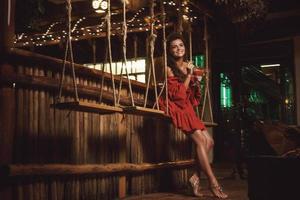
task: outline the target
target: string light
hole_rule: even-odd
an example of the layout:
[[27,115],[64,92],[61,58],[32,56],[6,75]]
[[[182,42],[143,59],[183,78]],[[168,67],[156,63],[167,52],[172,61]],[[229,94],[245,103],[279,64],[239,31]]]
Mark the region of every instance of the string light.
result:
[[[65,30],[58,32],[52,32],[54,26],[62,22],[54,22],[49,26],[44,34],[37,34],[29,36],[24,33],[16,39],[14,43],[18,46],[27,46],[31,45],[36,46],[41,46],[49,44],[55,44],[60,42],[67,34]],[[72,29],[73,36],[72,40],[78,41],[87,37],[100,37],[107,31],[104,29],[105,23],[105,17],[101,17],[101,23],[100,25],[85,27],[78,27],[87,17],[82,17],[77,20],[74,25]],[[132,17],[127,20],[127,26],[131,28],[127,31],[132,32],[149,31],[149,22],[147,22],[146,8],[142,6]],[[200,18],[196,15],[197,13],[192,14],[192,10],[186,2],[179,5],[182,6],[185,14],[183,17],[186,20],[192,21]],[[121,30],[122,22],[113,22],[113,29],[118,31],[112,34],[113,35],[119,34],[118,30]],[[174,1],[165,1],[162,3],[171,9],[175,9],[172,7],[176,6],[179,11],[178,6]],[[155,29],[161,29],[162,25],[159,18],[155,18],[154,23]],[[166,22],[166,26],[170,26],[170,23]]]
[[55,25],[59,24],[59,22],[55,22],[50,25],[45,33],[46,36],[52,29]]
[[87,18],[83,17],[79,19],[78,19],[74,26],[75,27],[73,27],[71,32],[73,33],[77,28],[80,23],[85,19]]

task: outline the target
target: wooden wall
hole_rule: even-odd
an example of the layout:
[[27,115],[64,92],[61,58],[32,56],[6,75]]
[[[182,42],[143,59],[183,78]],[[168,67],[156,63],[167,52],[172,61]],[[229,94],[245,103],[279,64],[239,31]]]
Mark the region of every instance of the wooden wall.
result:
[[[130,173],[100,173],[92,170],[88,173],[79,173],[75,170],[70,172],[59,167],[60,173],[46,171],[47,166],[54,164],[65,164],[72,167],[81,166],[103,166],[104,164],[123,163],[141,164],[146,163],[162,163],[172,161],[188,160],[192,158],[192,145],[185,135],[171,125],[168,120],[132,115],[115,114],[107,115],[101,115],[92,113],[61,110],[50,107],[57,95],[62,64],[60,60],[15,49],[10,54],[5,65],[10,73],[2,69],[0,90],[1,98],[1,107],[0,114],[2,122],[0,135],[0,139],[6,138],[5,142],[0,142],[1,155],[1,160],[5,155],[8,159],[0,161],[1,167],[1,175],[0,196],[10,192],[9,198],[19,200],[33,199],[38,200],[85,199],[112,199],[126,195],[141,194],[185,187],[188,177],[186,168],[192,166],[191,162],[179,169],[175,168],[165,168],[158,170],[143,170]],[[81,100],[91,102],[97,102],[100,93],[101,77],[101,72],[76,65],[76,71],[79,94]],[[73,99],[72,82],[68,65],[66,81],[63,89],[64,99],[69,100]],[[138,105],[142,103],[145,87],[142,83],[133,82],[134,96]],[[112,102],[112,89],[108,74],[106,74],[103,98],[104,102],[108,103]],[[123,97],[121,103],[125,105],[130,103],[127,90],[126,83],[121,93]],[[19,173],[13,173],[13,166],[22,169]],[[28,173],[25,167],[35,165]],[[0,68],[4,69],[4,63]]]

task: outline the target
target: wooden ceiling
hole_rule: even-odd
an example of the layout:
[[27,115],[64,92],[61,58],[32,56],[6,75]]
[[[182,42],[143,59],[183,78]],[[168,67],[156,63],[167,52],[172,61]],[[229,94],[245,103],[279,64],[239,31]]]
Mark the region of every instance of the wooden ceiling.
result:
[[[26,21],[21,20],[28,19],[21,14],[16,24],[22,26],[21,28],[17,29],[18,37],[16,46],[33,46],[42,44],[45,45],[57,44],[65,34],[67,20],[66,11],[65,0],[48,0],[44,6],[43,4],[44,13],[38,17],[33,17],[30,23],[28,20],[25,28]],[[101,37],[106,36],[105,21],[105,17],[106,13],[96,13],[91,4],[91,0],[72,0],[72,26],[74,30],[71,36],[78,40]],[[136,32],[147,31],[149,26],[147,19],[150,15],[149,6],[149,0],[127,0],[127,24],[129,32]],[[184,9],[188,8],[186,12],[193,20],[193,25],[203,20],[203,12],[210,16],[212,15],[209,8],[204,4],[199,2],[195,4],[191,0],[189,4],[171,4],[172,1],[166,1],[164,5],[167,13],[167,26],[168,26],[176,21],[176,17],[178,17],[179,9]],[[121,33],[123,17],[122,12],[122,0],[112,0],[111,11],[112,9],[112,30],[116,33]],[[159,1],[158,2],[155,7],[155,25],[157,29],[161,29],[161,13]],[[24,4],[25,5],[28,0],[23,0]],[[16,12],[18,14],[23,12]]]
[[[34,1],[30,0],[16,0],[17,4],[16,15],[16,32],[19,34],[24,33],[29,36],[32,35],[44,34],[47,32],[58,33],[65,29],[66,17],[66,11],[65,0],[48,0],[42,1],[38,0]],[[300,15],[300,0],[268,0],[267,8],[267,12],[264,17],[257,20],[250,20],[246,22],[244,26],[236,25],[241,29],[241,33],[247,36],[251,33],[256,31],[260,35],[266,34],[261,37],[266,37],[274,32],[279,32],[276,37],[279,35],[290,34],[294,35],[300,33],[299,29]],[[94,28],[100,25],[104,20],[105,14],[97,14],[92,7],[91,0],[72,0],[72,16],[73,24],[78,23],[77,29],[80,32],[82,28]],[[190,0],[190,6],[193,10],[193,15],[201,19],[204,13],[218,20],[226,20],[226,15],[221,8],[213,4],[211,0]],[[127,5],[128,9],[127,15],[128,19],[133,19],[135,15],[139,12],[139,16],[132,24],[133,30],[138,31],[140,27],[140,24],[144,23],[144,18],[149,14],[148,5],[150,1],[148,0],[126,0],[129,4]],[[117,23],[122,21],[122,0],[111,0],[112,11],[114,14],[112,20]],[[167,1],[167,6],[168,20],[174,22],[174,20],[178,14],[176,7],[169,6],[168,3],[173,1]],[[268,26],[270,31],[261,31],[262,29],[266,29]],[[159,13],[159,5],[156,8],[156,13]],[[37,12],[38,10],[43,11],[43,14]],[[35,10],[35,12],[28,12],[28,10]],[[37,4],[37,2],[45,2],[42,4]],[[139,10],[141,8],[146,8],[143,11]],[[178,0],[174,0],[174,2],[182,2]],[[28,2],[35,2],[35,4],[31,4]],[[90,33],[87,33],[87,37],[89,37]],[[80,19],[85,19],[81,21]]]

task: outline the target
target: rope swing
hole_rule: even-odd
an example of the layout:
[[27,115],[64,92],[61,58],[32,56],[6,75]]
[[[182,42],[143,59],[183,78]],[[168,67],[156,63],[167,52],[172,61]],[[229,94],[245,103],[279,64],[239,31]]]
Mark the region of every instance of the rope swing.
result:
[[208,77],[210,76],[209,69],[209,46],[208,39],[209,41],[208,28],[207,17],[205,14],[204,19],[204,34],[205,48],[206,66],[206,71],[207,73],[205,77],[205,88],[203,104],[201,115],[201,120],[203,120],[205,108],[206,102],[207,99],[208,101],[209,108],[211,123],[213,123],[214,125],[213,113],[212,111],[211,98],[209,87],[210,78]]
[[[125,113],[130,114],[144,115],[160,117],[164,117],[165,115],[163,111],[159,110],[158,99],[159,98],[157,90],[157,84],[155,72],[154,57],[154,51],[155,41],[157,36],[154,32],[154,9],[155,3],[154,5],[154,0],[152,0],[150,4],[150,34],[149,38],[150,56],[150,67],[148,72],[147,83],[144,100],[144,104],[143,107],[135,106],[133,100],[132,101],[133,106],[129,107],[124,107],[123,109]],[[157,109],[147,108],[148,95],[150,84],[151,78],[151,74],[153,74],[153,80],[155,96],[155,102],[153,108],[156,106]],[[126,53],[126,35],[127,31],[125,31],[124,30],[123,54],[125,59]],[[124,20],[123,24],[125,24],[126,22],[126,15],[123,15]],[[134,43],[135,49],[135,57],[136,55],[136,39]],[[125,14],[124,6],[125,2],[123,0],[123,11]],[[123,25],[123,29],[126,30],[127,26],[126,27]],[[127,78],[129,79],[129,77],[127,74]],[[130,86],[130,81],[129,84]]]
[[[169,115],[169,109],[168,91],[167,74],[167,47],[166,42],[167,44],[166,33],[166,14],[164,6],[163,0],[160,1],[162,18],[163,34],[163,49],[164,67],[164,71],[165,77],[164,75],[165,82],[164,80],[165,89],[166,109],[166,114]],[[163,87],[162,90],[163,92]]]
[[[166,113],[166,117],[169,117],[169,101],[168,92],[167,73],[167,49],[166,45],[167,41],[166,36],[166,14],[164,6],[163,0],[160,1],[161,18],[162,26],[163,44],[163,53],[164,77],[164,81],[160,92],[158,96],[159,99],[165,90]],[[153,106],[154,109],[156,105],[156,101],[155,104]]]
[[[103,104],[91,103],[79,100],[76,81],[74,62],[73,56],[72,43],[72,39],[71,32],[72,34],[71,23],[71,16],[72,18],[71,11],[72,11],[71,0],[67,0],[66,5],[68,17],[68,21],[67,25],[68,31],[66,46],[61,77],[59,87],[59,95],[56,102],[53,104],[54,108],[63,109],[86,112],[90,112],[102,114],[109,114],[117,112],[121,112],[124,111],[120,108],[115,106],[116,104],[116,99],[114,79],[112,72],[112,62],[111,47],[110,34],[111,36],[110,29],[111,29],[110,18],[111,14],[110,9],[110,0],[108,2],[108,13],[106,17],[107,23],[107,29],[108,51],[109,61],[110,67],[110,71],[113,89],[113,96],[114,106],[111,106]],[[63,83],[65,75],[65,71],[68,54],[70,55],[70,63],[72,70],[72,78],[75,96],[75,101],[61,102]],[[104,80],[104,74],[102,74],[102,81],[101,86],[100,101],[102,97],[102,91]]]
[[155,41],[157,37],[157,36],[154,32],[154,22],[155,24],[154,15],[154,9],[155,3],[154,5],[154,0],[151,0],[150,7],[150,19],[151,17],[150,24],[150,34],[149,38],[150,54],[150,65],[147,83],[147,86],[145,96],[144,107],[146,107],[148,96],[149,87],[151,79],[151,72],[153,75],[153,79],[155,96],[156,106],[159,111],[158,96],[157,89],[157,85],[155,71],[154,59]]
[[[208,102],[209,110],[210,121],[208,122],[203,122],[206,124],[210,124],[214,125],[213,113],[212,111],[211,98],[209,86],[210,81],[209,64],[210,66],[209,59],[209,45],[208,38],[209,40],[208,29],[207,17],[208,16],[204,15],[204,33],[205,49],[206,66],[205,67],[206,72],[207,72],[205,77],[204,96],[203,103],[201,111],[201,118],[199,115],[199,109],[200,108],[196,107],[196,112],[198,116],[203,121],[204,121],[204,117],[206,102]],[[189,47],[189,59],[192,64],[193,47],[192,32],[192,19],[188,25],[188,29]],[[181,16],[178,22],[178,27],[179,31],[181,31],[183,26],[182,23],[182,18]],[[181,10],[180,8],[179,13]],[[201,90],[201,88],[198,89]]]
[[109,65],[111,78],[113,90],[113,97],[114,105],[115,107],[117,103],[116,100],[116,95],[115,86],[114,77],[112,71],[112,59],[111,42],[111,2],[112,1],[108,0],[108,5],[106,18],[107,26],[107,33],[108,49]]
[[60,102],[61,100],[62,92],[63,80],[64,82],[66,63],[68,55],[70,56],[70,62],[72,70],[72,78],[74,90],[75,97],[75,101],[79,101],[78,93],[77,88],[76,80],[74,63],[71,36],[72,31],[71,26],[71,15],[72,9],[71,0],[67,0],[66,5],[67,3],[66,7],[68,15],[67,26],[68,33],[67,38],[65,52],[63,63],[62,75],[61,76],[59,88],[59,95],[57,101]]
[[119,105],[121,90],[122,86],[123,74],[122,76],[123,70],[124,66],[125,67],[125,71],[128,82],[129,89],[131,100],[131,106],[135,106],[135,105],[133,97],[131,82],[129,76],[127,66],[127,30],[126,12],[126,2],[127,1],[123,0],[123,26],[122,24],[123,30],[123,60],[121,70],[121,76],[119,88],[118,95],[118,103]]

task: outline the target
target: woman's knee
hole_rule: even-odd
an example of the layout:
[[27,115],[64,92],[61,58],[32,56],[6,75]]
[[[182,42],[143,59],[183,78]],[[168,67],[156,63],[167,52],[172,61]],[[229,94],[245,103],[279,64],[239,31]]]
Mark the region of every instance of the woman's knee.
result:
[[207,130],[204,130],[203,133],[204,134],[206,138],[207,146],[208,150],[212,149],[214,145],[214,141],[210,134],[209,134]]
[[206,145],[207,143],[207,139],[204,134],[203,134],[201,130],[196,130],[192,135],[193,140],[195,141],[196,145]]
[[214,146],[214,141],[212,138],[208,139],[207,145],[208,143],[208,149],[212,149]]

